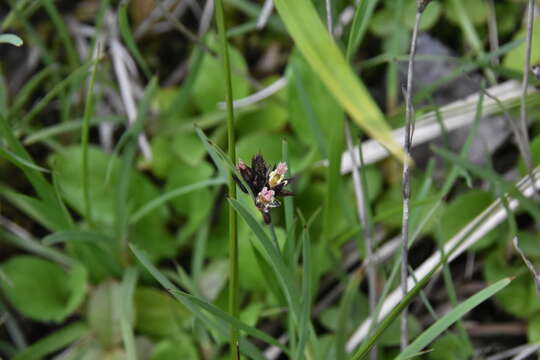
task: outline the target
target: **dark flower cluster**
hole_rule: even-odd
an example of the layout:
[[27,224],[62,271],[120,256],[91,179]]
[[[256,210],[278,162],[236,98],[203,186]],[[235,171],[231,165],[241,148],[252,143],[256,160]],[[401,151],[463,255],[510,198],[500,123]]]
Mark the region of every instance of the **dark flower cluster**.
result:
[[[283,188],[289,183],[289,179],[283,178],[288,170],[286,162],[281,162],[270,169],[261,154],[256,154],[252,159],[250,167],[240,160],[236,167],[245,182],[249,187],[254,197],[255,204],[261,213],[266,224],[271,223],[270,209],[278,207],[282,204],[275,197],[291,196],[293,193]],[[244,193],[249,193],[241,180],[234,176],[235,181]]]

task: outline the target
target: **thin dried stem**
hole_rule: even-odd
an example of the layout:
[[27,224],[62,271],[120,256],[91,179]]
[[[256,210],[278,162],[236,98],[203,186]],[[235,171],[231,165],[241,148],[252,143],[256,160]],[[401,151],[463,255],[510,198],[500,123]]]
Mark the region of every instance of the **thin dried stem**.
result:
[[[410,152],[414,128],[414,115],[412,103],[412,94],[413,76],[414,60],[416,52],[417,37],[422,14],[428,2],[419,0],[417,4],[417,9],[414,29],[413,29],[408,67],[406,94],[405,98],[406,104],[406,125],[404,137],[404,149],[410,158]],[[409,162],[405,162],[403,168],[403,204],[402,227],[402,249],[401,253],[402,257],[401,266],[401,288],[404,297],[408,290],[407,284],[408,272],[409,215],[411,190],[410,179],[410,166]],[[408,310],[406,306],[401,315],[401,337],[400,341],[401,349],[404,350],[408,344]]]
[[265,0],[265,2],[262,9],[256,24],[257,29],[261,29],[265,27],[273,11],[274,6],[273,4],[273,0]]
[[536,291],[539,298],[540,300],[540,277],[537,272],[534,266],[528,259],[524,253],[519,246],[517,237],[516,235],[513,239],[513,244],[516,250],[519,254],[524,262],[531,273],[532,274],[535,285]]
[[[368,216],[368,203],[369,199],[367,185],[360,177],[359,169],[364,169],[362,164],[360,165],[356,163],[356,156],[353,154],[354,150],[350,127],[350,122],[348,119],[345,123],[345,132],[348,150],[353,161],[353,168],[352,175],[356,200],[357,210],[360,223],[362,227],[365,247],[366,251],[367,268],[366,269],[368,281],[368,296],[370,313],[373,314],[376,312],[377,303],[376,284],[376,264],[372,262],[373,256],[373,246],[372,231]],[[373,360],[377,360],[377,350],[375,346],[371,351],[370,358]],[[361,153],[359,157],[362,163]]]

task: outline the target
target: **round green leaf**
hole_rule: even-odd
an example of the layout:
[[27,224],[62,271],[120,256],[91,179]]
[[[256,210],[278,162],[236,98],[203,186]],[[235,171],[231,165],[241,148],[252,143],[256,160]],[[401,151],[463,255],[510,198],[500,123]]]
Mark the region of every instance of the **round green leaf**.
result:
[[19,312],[32,319],[45,322],[61,322],[78,308],[85,296],[87,287],[87,272],[82,265],[74,265],[67,273],[60,265],[32,256],[16,256],[3,263],[0,268],[8,280],[0,283],[8,300]]
[[156,345],[150,360],[176,360],[180,359],[185,360],[198,360],[199,358],[197,351],[193,344],[192,340],[186,335],[176,336],[172,339],[163,340]]
[[[479,190],[469,190],[452,201],[447,207],[443,213],[441,218],[445,220],[440,222],[436,235],[441,243],[450,239],[464,227],[474,218],[488,207],[493,200],[491,194],[487,192]],[[474,244],[470,249],[477,250],[487,248],[500,238],[502,227],[499,226]]]
[[[475,25],[480,25],[484,24],[487,20],[489,10],[485,1],[483,0],[457,0],[461,2],[472,23]],[[453,0],[446,0],[444,8],[445,10],[445,14],[449,20],[458,25],[460,25],[460,21],[459,16],[453,4]],[[432,6],[433,4],[429,5]]]
[[[104,232],[113,228],[116,216],[118,183],[120,178],[121,161],[97,148],[89,146],[88,153],[89,172],[88,176],[90,199],[93,221],[101,226]],[[68,204],[81,214],[84,214],[84,200],[82,172],[82,163],[81,146],[72,146],[51,156],[50,161],[57,176],[59,186],[62,195]],[[130,240],[148,252],[152,259],[157,259],[174,254],[176,245],[167,230],[168,212],[166,207],[162,206],[138,222],[130,235]],[[149,180],[136,170],[132,169],[128,193],[128,203],[121,205],[128,209],[138,209],[159,196],[159,192]]]
[[[523,29],[514,36],[513,40],[522,39],[524,40],[520,45],[512,49],[504,58],[503,62],[503,66],[513,70],[522,72],[525,58],[526,40],[526,31],[527,30]],[[537,64],[540,60],[540,46],[537,46],[535,40],[533,40],[533,45],[531,51],[531,64]],[[536,39],[540,38],[540,22],[536,21],[533,25],[533,39]]]
[[[532,141],[530,147],[530,151],[532,159],[532,166],[533,168],[539,165],[540,163],[540,136],[536,136]],[[523,177],[527,172],[527,170],[524,162],[522,158],[520,157],[518,165],[519,172]],[[539,35],[540,37],[540,32]]]
[[[196,80],[193,86],[192,93],[195,103],[202,112],[212,112],[218,110],[218,103],[225,100],[225,75],[221,61],[216,57],[205,54]],[[233,96],[236,99],[246,97],[249,93],[249,83],[247,79],[248,70],[246,62],[241,53],[229,44],[228,48],[231,67],[232,71],[231,76]],[[217,50],[217,42],[215,36],[208,36],[208,46],[214,50]]]
[[519,317],[529,317],[540,309],[540,305],[533,280],[525,266],[520,259],[518,265],[508,264],[504,256],[502,249],[499,248],[494,251],[485,259],[484,272],[485,279],[490,283],[494,283],[499,280],[511,276],[518,276],[508,286],[496,294],[495,298],[505,311]]
[[466,360],[471,358],[472,354],[469,347],[465,344],[464,344],[462,339],[458,336],[452,333],[447,334],[442,336],[434,342],[432,346],[432,350],[428,354],[428,358],[431,360]]
[[164,292],[150,287],[137,287],[134,294],[134,301],[136,317],[135,324],[135,329],[139,332],[154,337],[167,337],[181,332],[190,324],[192,317],[191,313],[180,303]]
[[[432,1],[426,8],[423,13],[421,19],[419,29],[421,31],[425,31],[429,29],[435,25],[439,19],[442,12],[442,5],[437,1]],[[414,28],[416,13],[417,5],[417,1],[407,1],[405,6],[404,17],[404,21],[407,27],[411,30]]]

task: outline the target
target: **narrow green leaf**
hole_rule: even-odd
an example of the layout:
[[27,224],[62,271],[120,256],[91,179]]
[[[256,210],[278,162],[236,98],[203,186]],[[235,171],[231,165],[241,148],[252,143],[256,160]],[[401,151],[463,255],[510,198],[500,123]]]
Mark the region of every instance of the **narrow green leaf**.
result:
[[130,219],[130,223],[134,224],[154,210],[160,207],[166,203],[177,197],[184,195],[202,188],[205,188],[211,186],[217,186],[225,184],[227,182],[222,178],[215,178],[217,179],[212,179],[200,181],[190,185],[185,186],[172,190],[161,195],[157,198],[151,201],[142,207],[133,214]]
[[57,231],[66,229],[70,225],[64,220],[66,220],[59,208],[53,208],[46,202],[35,197],[13,191],[11,188],[0,185],[0,196],[6,199],[22,211],[42,225],[51,230]]
[[442,157],[467,170],[487,181],[502,188],[502,190],[507,191],[510,195],[515,197],[520,202],[520,206],[526,210],[535,218],[536,222],[540,223],[540,211],[534,201],[524,196],[521,192],[517,190],[515,184],[512,183],[504,179],[493,170],[489,168],[482,167],[473,163],[469,160],[452,153],[442,148],[436,146],[432,146],[434,152]]
[[294,318],[298,321],[300,314],[300,306],[298,300],[297,292],[292,281],[293,277],[288,270],[284,262],[279,249],[275,245],[261,225],[253,216],[246,206],[236,199],[228,199],[233,208],[237,211],[251,229],[265,250],[267,258],[278,279],[288,303],[291,311]]
[[47,169],[34,164],[33,162],[30,162],[9,150],[4,148],[5,147],[0,146],[0,156],[11,162],[15,165],[21,168],[26,167],[30,169],[46,173],[50,171]]
[[311,243],[308,230],[305,226],[302,235],[303,252],[302,256],[303,260],[302,289],[302,297],[301,312],[298,327],[298,346],[297,346],[294,358],[300,360],[304,358],[304,352],[306,344],[308,340],[310,327],[310,312],[311,306],[312,288],[311,284],[312,280],[311,251]]
[[386,147],[395,155],[404,162],[408,159],[401,146],[393,139],[390,128],[386,123],[383,115],[369,94],[366,88],[359,80],[348,64],[337,45],[330,37],[311,2],[307,0],[275,0],[274,3],[281,17],[297,46],[318,75],[332,93],[336,99],[348,112],[357,124],[364,129],[370,135]]
[[96,45],[95,61],[90,70],[90,76],[85,101],[85,105],[83,119],[83,124],[81,130],[81,144],[82,150],[81,155],[82,187],[83,187],[85,216],[90,223],[93,216],[91,212],[92,208],[90,199],[89,180],[88,147],[89,143],[90,121],[94,111],[94,100],[95,96],[94,91],[94,84],[98,66],[97,61],[99,60],[101,49],[99,41]]
[[9,110],[7,118],[12,118],[12,116],[22,110],[23,107],[31,97],[35,90],[41,85],[42,81],[55,72],[58,71],[57,66],[49,65],[33,75],[16,94],[14,101]]
[[444,331],[464,316],[470,311],[483,302],[507,286],[512,280],[508,278],[499,281],[480,291],[466,300],[444,316],[427,329],[396,357],[395,360],[404,360],[410,358],[421,351],[438,336]]
[[351,60],[362,41],[368,26],[369,22],[377,4],[378,4],[379,0],[365,0],[360,2],[356,7],[355,13],[351,27],[347,44],[347,48],[346,57],[349,61]]
[[137,45],[132,33],[129,23],[127,12],[127,2],[122,2],[118,9],[118,23],[121,36],[137,62],[142,69],[146,77],[149,78],[151,77],[151,73]]
[[62,265],[66,266],[70,266],[74,264],[75,260],[56,249],[52,247],[45,246],[38,242],[37,240],[23,237],[19,237],[17,236],[2,230],[0,230],[0,239],[1,239],[10,243],[33,254],[37,255],[55,262]]
[[74,70],[71,74],[66,77],[61,81],[55,84],[39,102],[29,111],[21,121],[21,123],[26,124],[33,120],[36,115],[40,112],[58,95],[68,87],[80,81],[81,76],[85,74],[88,70],[94,63],[94,61],[90,61],[85,63],[79,67]]
[[[275,340],[258,330],[243,323],[226,313],[205,301],[181,291],[151,263],[145,253],[134,245],[130,243],[130,248],[137,258],[156,280],[180,302],[186,306],[193,314],[207,326],[209,330],[217,330],[224,338],[228,337],[228,325],[232,325],[252,336],[279,347],[285,351],[284,347]],[[265,359],[260,352],[249,342],[241,338],[240,345],[240,349],[248,355],[256,359]],[[203,309],[212,313],[216,318],[211,318],[207,316]]]
[[41,0],[40,2],[45,9],[48,14],[50,18],[52,23],[56,29],[55,33],[62,41],[66,51],[69,64],[73,68],[78,65],[79,61],[79,55],[74,45],[73,38],[67,29],[66,24],[56,6],[55,1],[51,0]]
[[89,329],[87,325],[82,322],[75,322],[39,340],[22,351],[17,354],[12,360],[36,360],[46,358],[48,354],[55,352],[65,347],[86,335],[89,335]]

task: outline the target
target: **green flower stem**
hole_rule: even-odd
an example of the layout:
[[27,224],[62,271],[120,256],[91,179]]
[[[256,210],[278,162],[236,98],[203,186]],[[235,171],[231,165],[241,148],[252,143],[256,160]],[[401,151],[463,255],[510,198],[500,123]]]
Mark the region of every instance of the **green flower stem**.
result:
[[[215,13],[220,45],[220,54],[222,59],[226,81],[225,91],[227,110],[228,155],[231,163],[235,164],[236,160],[234,122],[234,115],[232,94],[231,73],[226,34],[225,18],[222,0],[215,0]],[[239,292],[238,269],[238,249],[237,226],[237,219],[235,210],[229,206],[229,308],[229,312],[233,317],[238,318],[239,310]],[[239,333],[238,328],[231,326],[231,332],[230,345],[231,359],[235,360],[239,360]],[[231,173],[228,180],[229,197],[236,200],[236,185]]]

